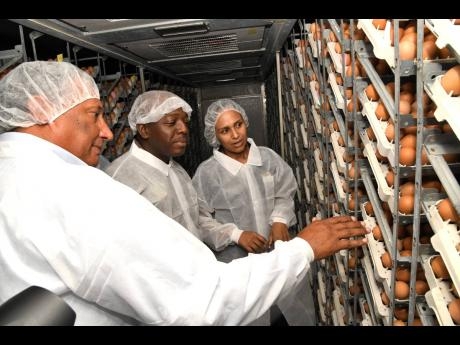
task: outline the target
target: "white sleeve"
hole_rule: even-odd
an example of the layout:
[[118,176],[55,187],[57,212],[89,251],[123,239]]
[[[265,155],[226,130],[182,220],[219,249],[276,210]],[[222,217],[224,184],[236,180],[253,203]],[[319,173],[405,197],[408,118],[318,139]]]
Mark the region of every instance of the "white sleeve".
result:
[[[67,285],[78,295],[103,307],[134,318],[146,324],[161,325],[229,325],[246,324],[260,316],[271,306],[280,294],[289,290],[305,275],[313,258],[313,251],[307,242],[299,238],[277,244],[276,248],[270,253],[251,255],[227,264],[217,261],[211,251],[198,239],[178,223],[165,215],[144,198],[128,187],[111,179],[108,175],[93,168],[96,173],[83,181],[81,175],[88,175],[87,171],[70,172],[62,176],[61,186],[54,189],[56,195],[47,194],[44,198],[54,201],[63,217],[56,222],[56,226],[43,229],[54,241],[42,241],[38,244],[52,266]],[[123,212],[116,212],[121,202],[123,206]],[[59,194],[65,183],[67,187],[65,193]],[[66,193],[71,193],[71,198],[62,199]],[[76,183],[69,185],[68,181],[79,181],[84,184]],[[76,214],[75,209],[84,212]]]

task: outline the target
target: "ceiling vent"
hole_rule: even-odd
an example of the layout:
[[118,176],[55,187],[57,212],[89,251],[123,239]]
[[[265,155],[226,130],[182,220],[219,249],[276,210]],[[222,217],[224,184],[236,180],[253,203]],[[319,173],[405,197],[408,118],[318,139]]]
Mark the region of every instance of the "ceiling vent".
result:
[[229,34],[227,35],[218,35],[195,38],[176,40],[172,40],[156,43],[151,43],[149,46],[154,49],[158,50],[162,55],[169,57],[179,57],[197,55],[201,55],[234,51],[238,51],[237,34]]

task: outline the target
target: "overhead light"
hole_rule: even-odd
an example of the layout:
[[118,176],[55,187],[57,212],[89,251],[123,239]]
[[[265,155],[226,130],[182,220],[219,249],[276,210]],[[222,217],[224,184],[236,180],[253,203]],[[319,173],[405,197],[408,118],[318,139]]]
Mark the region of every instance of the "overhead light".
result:
[[209,27],[207,22],[201,21],[200,22],[184,23],[176,23],[168,25],[164,25],[155,27],[154,29],[160,36],[165,37],[179,36],[184,35],[197,34],[201,34],[209,32]]

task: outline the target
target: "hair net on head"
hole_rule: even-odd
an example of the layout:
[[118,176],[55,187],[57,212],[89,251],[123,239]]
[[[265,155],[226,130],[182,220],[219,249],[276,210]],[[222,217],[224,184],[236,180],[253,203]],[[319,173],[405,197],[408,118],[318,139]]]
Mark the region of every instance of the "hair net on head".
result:
[[132,107],[128,116],[129,125],[134,133],[136,133],[136,124],[144,124],[158,121],[165,115],[181,107],[190,119],[192,108],[188,103],[178,96],[168,91],[158,90],[154,90],[145,92],[137,97]]
[[52,122],[61,115],[77,105],[89,99],[100,99],[98,88],[92,77],[72,64],[65,62],[39,61],[33,61],[20,64],[5,76],[0,82],[0,133],[19,127],[28,127],[38,124],[44,124]]
[[206,115],[204,120],[205,124],[204,135],[209,145],[215,148],[219,147],[220,143],[217,138],[215,132],[215,126],[218,116],[222,113],[229,110],[233,110],[240,113],[247,127],[249,127],[249,122],[245,110],[237,103],[231,99],[221,99],[214,102],[208,107]]

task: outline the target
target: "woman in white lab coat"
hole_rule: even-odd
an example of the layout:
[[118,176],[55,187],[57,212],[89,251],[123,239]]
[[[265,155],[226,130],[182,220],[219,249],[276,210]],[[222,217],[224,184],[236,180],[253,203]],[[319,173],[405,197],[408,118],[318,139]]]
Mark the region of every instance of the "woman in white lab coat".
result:
[[132,106],[128,118],[131,129],[135,135],[133,142],[129,150],[110,164],[105,170],[110,176],[132,188],[148,200],[159,209],[182,225],[201,240],[217,251],[221,250],[231,243],[238,244],[251,251],[263,251],[265,247],[265,239],[255,232],[241,230],[233,223],[221,224],[210,216],[208,210],[203,208],[199,209],[198,199],[190,177],[183,167],[172,158],[184,155],[189,137],[188,123],[192,112],[190,105],[177,95],[168,91],[160,90],[151,90],[138,96]]
[[[286,241],[290,239],[288,228],[296,223],[293,198],[298,187],[291,168],[276,152],[266,147],[258,147],[251,138],[247,137],[248,118],[244,109],[232,99],[221,99],[212,103],[208,108],[205,118],[205,139],[214,148],[212,157],[200,164],[192,180],[200,198],[211,211],[215,219],[220,222],[233,222],[241,228],[253,229],[267,240],[270,248],[277,240]],[[305,279],[298,294],[305,294],[293,304],[292,299],[280,304],[280,308],[287,306],[283,312],[290,324],[315,324],[314,310],[311,292]],[[215,255],[220,260],[226,262],[248,255],[244,252],[230,247]]]

